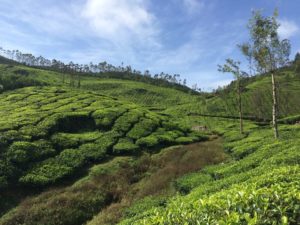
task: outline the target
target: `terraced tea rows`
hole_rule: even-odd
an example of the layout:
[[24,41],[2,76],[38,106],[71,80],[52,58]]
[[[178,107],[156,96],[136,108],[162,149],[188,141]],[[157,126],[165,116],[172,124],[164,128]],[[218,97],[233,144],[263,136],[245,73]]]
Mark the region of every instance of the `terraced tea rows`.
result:
[[[216,118],[210,118],[206,123],[213,125],[223,135],[224,147],[233,158],[227,162],[209,166],[198,172],[185,175],[175,181],[177,190],[182,194],[168,199],[164,205],[154,201],[149,202],[146,198],[127,209],[128,214],[119,224],[125,225],[140,224],[154,225],[177,224],[289,224],[293,225],[299,224],[300,218],[300,184],[300,169],[299,164],[300,160],[299,147],[300,125],[279,125],[281,139],[274,141],[272,131],[267,127],[261,127],[247,122],[246,127],[250,132],[246,135],[240,135],[237,129],[239,121]],[[198,116],[195,120],[202,120]],[[204,117],[201,122],[205,123]]]
[[152,150],[160,146],[193,142],[205,138],[200,134],[192,132],[185,126],[172,122],[168,117],[156,114],[134,104],[121,102],[114,99],[91,92],[47,87],[37,87],[33,88],[25,88],[3,94],[0,103],[0,146],[1,150],[0,161],[0,187],[4,188],[16,183],[20,185],[41,186],[53,184],[65,177],[69,177],[75,174],[77,170],[87,165],[104,160],[110,156],[121,155],[134,155],[144,150]]

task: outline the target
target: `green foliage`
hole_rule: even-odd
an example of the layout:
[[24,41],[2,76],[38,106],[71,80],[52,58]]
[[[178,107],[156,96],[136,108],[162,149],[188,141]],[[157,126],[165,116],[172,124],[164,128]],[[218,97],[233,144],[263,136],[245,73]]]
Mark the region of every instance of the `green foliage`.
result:
[[28,162],[38,160],[55,154],[55,150],[52,147],[50,143],[44,140],[38,140],[40,141],[32,142],[15,142],[11,145],[6,153],[6,159],[14,163],[21,164],[25,164],[25,166]]
[[119,107],[115,108],[107,108],[98,110],[94,112],[93,113],[92,115],[95,120],[96,124],[97,127],[102,128],[110,128],[113,124],[116,119],[126,111],[127,110],[122,107]]
[[178,191],[186,196],[179,196],[168,200],[166,206],[150,206],[145,208],[144,211],[132,217],[126,216],[120,224],[224,224],[296,224],[299,219],[299,209],[300,205],[299,190],[300,155],[298,150],[300,130],[299,126],[284,125],[279,128],[282,135],[282,140],[274,142],[271,131],[267,128],[253,127],[250,135],[238,138],[235,132],[230,132],[238,127],[238,122],[234,125],[227,125],[227,131],[224,135],[227,150],[237,159],[223,164],[215,165],[207,167],[201,171],[183,176],[175,181],[175,186]]
[[300,122],[300,115],[296,115],[292,116],[286,117],[277,121],[280,123],[287,124],[294,124],[298,122]]
[[112,129],[123,134],[132,128],[134,124],[138,122],[140,118],[144,115],[144,112],[138,109],[133,109],[121,116],[116,120]]
[[[196,200],[192,202],[184,201],[180,203],[176,200],[170,203],[166,210],[154,210],[153,215],[139,222],[125,223],[123,224],[185,224],[248,224],[276,224],[280,221],[285,221],[292,224],[297,222],[299,215],[298,206],[299,208],[299,177],[295,174],[299,173],[299,167],[292,167],[290,168],[285,168],[272,171],[275,178],[270,178],[269,175],[263,175],[257,178],[257,182],[245,187],[244,184],[234,186],[228,190],[213,195],[208,198]],[[294,182],[294,186],[289,186],[289,182]],[[289,174],[289,179],[283,177]]]
[[176,180],[175,185],[176,189],[181,193],[183,194],[187,194],[193,189],[203,184],[213,180],[212,176],[208,175],[210,174],[194,173],[190,173],[192,174],[188,174]]
[[[17,89],[18,88],[26,87],[31,86],[41,86],[46,84],[44,83],[36,80],[26,71],[28,70],[14,70],[16,71],[10,70],[8,74],[7,72],[7,68],[0,67],[0,84],[2,88],[0,89],[0,93],[4,91]],[[3,73],[3,71],[6,71],[6,73]]]
[[[139,82],[90,77],[83,77],[81,89],[69,89],[61,86],[61,74],[17,65],[9,68],[0,64],[0,71],[13,78],[14,70],[21,76],[22,70],[28,71],[27,76],[36,81],[35,85],[46,84],[51,86],[43,87],[29,87],[1,93],[0,104],[0,203],[0,224],[58,224],[84,224],[105,208],[105,213],[120,204],[125,204],[125,211],[117,211],[116,216],[124,215],[124,219],[120,224],[195,224],[200,223],[217,224],[295,224],[299,216],[299,140],[300,131],[298,125],[280,125],[281,140],[275,142],[271,137],[272,133],[267,127],[259,127],[245,120],[245,129],[248,133],[241,136],[237,130],[238,122],[233,118],[235,106],[233,84],[223,91],[208,95],[207,100],[198,95],[192,95],[168,88],[163,88]],[[188,161],[183,158],[193,155],[182,155],[180,148],[185,146],[169,148],[170,159],[156,153],[151,159],[136,160],[143,150],[154,149],[175,144],[184,144],[207,139],[210,129],[223,136],[225,149],[233,158],[227,162],[210,166],[177,179],[172,172],[183,174],[177,169],[188,167]],[[270,119],[269,107],[272,103],[268,77],[264,75],[245,79],[245,90],[242,96],[246,117]],[[299,79],[291,72],[282,68],[282,73],[277,76],[281,83],[279,100],[281,116],[290,116],[299,114]],[[169,188],[182,194],[172,198],[151,196],[135,202],[129,200],[138,193],[151,193],[152,189],[159,188],[160,181],[168,178],[174,183]],[[29,186],[37,192],[44,191],[43,187],[51,187],[48,191],[31,196],[24,200],[28,193],[21,193],[25,186]],[[209,131],[205,132],[191,132],[191,126],[205,125]],[[71,185],[75,181],[81,178],[83,170],[92,167],[89,175]],[[202,117],[197,114],[230,116],[232,118]],[[288,124],[296,122],[298,117],[283,119],[282,123]],[[147,169],[151,160],[159,159],[153,168]],[[165,164],[162,173],[155,174],[155,169]],[[169,166],[168,161],[181,162],[175,167]],[[127,182],[132,183],[133,190],[128,190]],[[16,208],[7,213],[9,209],[19,204]],[[124,154],[128,157],[114,157]],[[146,107],[141,107],[132,103],[137,103]],[[141,178],[141,183],[134,183]],[[167,195],[173,195],[171,190]],[[124,193],[131,193],[127,197]]]
[[74,171],[85,163],[85,156],[79,150],[73,149],[67,149],[62,151],[59,155],[54,158],[48,159],[37,165],[24,176],[20,178],[20,182],[27,185],[35,185],[39,186],[47,185],[53,183],[62,178],[71,175]]
[[186,144],[197,141],[198,139],[198,137],[192,136],[190,137],[180,137],[175,140],[177,142],[175,143],[182,144]]
[[159,121],[155,121],[150,119],[144,118],[142,118],[138,123],[134,125],[134,126],[127,134],[128,137],[134,139],[136,139],[135,140],[148,135],[152,133],[155,128],[159,125]]
[[159,144],[159,141],[157,137],[153,135],[148,136],[143,138],[139,138],[141,139],[137,140],[136,144],[142,147],[145,147],[150,148],[155,146]]
[[113,149],[113,153],[116,154],[133,154],[138,151],[138,146],[134,144],[133,140],[128,138],[121,138],[116,145],[114,145]]
[[[0,102],[0,127],[0,144],[2,153],[1,158],[6,163],[11,163],[13,170],[1,173],[1,182],[3,187],[17,183],[22,185],[41,186],[51,185],[60,181],[64,178],[75,176],[77,171],[87,165],[104,160],[110,154],[121,154],[132,155],[142,151],[148,145],[138,144],[140,139],[153,134],[157,135],[158,143],[153,143],[152,148],[162,142],[171,144],[174,139],[183,135],[179,130],[183,129],[175,124],[170,125],[166,134],[161,133],[161,138],[155,131],[166,118],[133,104],[122,102],[90,92],[54,87],[29,87],[2,94]],[[168,134],[177,136],[166,142],[162,136]]]
[[129,208],[124,210],[124,216],[130,218],[138,216],[143,214],[145,211],[155,207],[161,207],[166,205],[166,201],[167,199],[166,197],[158,196],[152,196],[150,197],[146,197],[136,202]]

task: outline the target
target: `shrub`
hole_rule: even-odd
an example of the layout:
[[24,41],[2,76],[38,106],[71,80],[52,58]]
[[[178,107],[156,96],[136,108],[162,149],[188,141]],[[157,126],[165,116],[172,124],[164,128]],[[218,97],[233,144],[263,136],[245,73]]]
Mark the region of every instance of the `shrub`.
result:
[[109,145],[101,145],[98,143],[86,143],[88,144],[84,144],[79,147],[80,152],[84,155],[84,157],[88,160],[98,161],[104,159],[106,155]]
[[92,116],[95,120],[97,128],[102,129],[100,128],[104,128],[106,129],[111,127],[116,119],[126,111],[126,109],[122,107],[117,107],[119,108],[106,108],[98,110],[97,110],[94,112],[93,112]]
[[177,142],[175,143],[182,144],[186,144],[194,142],[198,140],[198,137],[193,136],[189,136],[187,137],[180,137],[175,140]]
[[71,174],[74,170],[75,169],[65,165],[62,165],[64,164],[58,162],[55,158],[52,158],[36,166],[30,171],[19,179],[19,182],[26,185],[35,186],[43,186],[48,185],[54,183],[59,179]]
[[200,185],[213,180],[213,179],[210,175],[202,173],[197,172],[195,173],[191,173],[179,178],[175,181],[175,186],[177,190],[183,194],[187,194],[193,189],[196,187],[200,186]]
[[142,147],[146,147],[150,148],[155,146],[159,144],[159,141],[157,137],[153,135],[152,135],[145,137],[141,138],[138,140],[137,140],[136,144]]
[[113,130],[114,130],[121,133],[126,133],[133,125],[139,121],[140,117],[142,117],[144,113],[140,110],[136,109],[133,109],[118,118],[115,122],[114,127],[113,125]]
[[181,122],[164,121],[162,123],[163,127],[167,130],[179,130],[185,133],[190,132],[190,127],[188,125]]
[[57,149],[60,149],[75,148],[79,146],[79,142],[78,138],[73,138],[70,134],[64,133],[55,133],[51,138],[51,140],[54,146],[56,146]]
[[142,118],[138,123],[134,125],[134,126],[127,134],[128,137],[134,139],[136,139],[135,140],[148,135],[159,125],[156,121],[150,119]]
[[6,156],[8,160],[23,166],[27,166],[26,163],[34,161],[39,160],[52,155],[56,152],[52,147],[50,143],[44,140],[38,140],[40,141],[32,142],[14,142],[9,148],[6,154]]
[[18,176],[19,172],[14,166],[11,162],[1,159],[0,160],[0,189],[8,187],[9,183],[9,181],[13,180]]
[[113,153],[116,154],[133,154],[138,150],[138,146],[135,144],[134,143],[132,139],[126,138],[121,138],[116,145],[114,145],[113,149]]
[[0,134],[0,147],[2,147],[1,149],[16,141],[29,141],[31,137],[29,136],[22,135],[19,131],[13,130],[8,130],[8,131],[1,133]]

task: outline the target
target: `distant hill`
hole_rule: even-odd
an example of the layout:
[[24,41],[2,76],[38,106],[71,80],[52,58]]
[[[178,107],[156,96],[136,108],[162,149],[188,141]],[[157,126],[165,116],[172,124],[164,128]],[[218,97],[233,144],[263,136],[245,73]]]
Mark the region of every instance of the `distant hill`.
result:
[[[195,114],[230,117],[238,117],[235,89],[235,82],[214,93],[198,93],[182,85],[170,84],[168,82],[138,75],[133,76],[115,72],[117,73],[106,73],[99,75],[83,74],[81,77],[81,89],[92,90],[119,99],[129,101],[161,111],[171,114]],[[69,86],[71,79],[71,75],[67,73],[66,74],[50,69],[43,69],[25,66],[8,59],[0,57],[0,84],[3,86],[2,91],[11,90],[15,88],[40,85],[50,85]],[[260,121],[264,120],[267,121],[271,119],[271,108],[272,104],[271,87],[271,78],[267,75],[260,75],[247,78],[244,80],[243,101],[243,109],[245,117]],[[281,69],[277,76],[277,80],[279,85],[279,114],[280,118],[296,115],[300,110],[300,100],[298,97],[300,94],[300,73],[296,71],[294,65]]]
[[21,64],[13,60],[7,58],[0,55],[0,64],[15,65],[19,65]]

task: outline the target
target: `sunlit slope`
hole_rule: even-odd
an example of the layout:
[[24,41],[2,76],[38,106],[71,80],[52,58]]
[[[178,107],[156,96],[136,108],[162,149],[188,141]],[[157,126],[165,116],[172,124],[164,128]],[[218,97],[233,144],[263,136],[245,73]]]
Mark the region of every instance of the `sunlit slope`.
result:
[[[106,74],[98,76],[85,75],[81,76],[81,82],[80,89],[91,90],[104,95],[146,106],[152,110],[162,111],[166,113],[180,116],[181,115],[193,114],[238,117],[235,83],[233,83],[224,89],[212,94],[196,94],[192,91],[188,92],[169,87],[165,87],[146,83],[142,81],[116,79],[108,78]],[[17,65],[0,64],[0,81],[5,90],[29,86],[39,86],[44,85],[68,87],[70,82],[70,74],[64,74],[52,71]],[[270,120],[272,113],[272,99],[271,78],[267,75],[255,76],[245,79],[242,98],[244,116],[258,120]],[[288,67],[281,70],[277,75],[279,95],[279,115],[281,119],[288,116],[298,115],[300,111],[300,81],[300,75],[293,70],[293,67]]]
[[[158,86],[140,81],[105,78],[105,74],[98,77],[85,75],[81,76],[81,82],[80,89],[90,90],[122,100],[129,101],[140,105],[157,108],[158,109],[166,109],[175,105],[187,104],[192,102],[197,103],[201,99],[199,95],[193,95],[173,88]],[[62,86],[69,87],[70,79],[70,74],[64,74],[47,70],[38,69],[24,66],[2,65],[0,63],[0,82],[4,86],[4,90],[10,90],[22,87],[47,85],[54,86]]]
[[[153,225],[178,224],[295,224],[299,224],[300,218],[300,179],[300,158],[299,149],[300,125],[280,125],[280,140],[274,141],[272,130],[268,128],[258,127],[248,122],[246,126],[248,136],[241,136],[238,132],[238,121],[216,118],[204,118],[198,117],[194,119],[223,133],[225,150],[233,157],[228,162],[206,168],[196,173],[191,173],[176,180],[175,185],[182,196],[167,199],[162,205],[160,201],[150,201],[146,198],[127,209],[120,224],[124,225],[141,224]],[[96,219],[90,224],[98,224]]]
[[136,105],[119,101],[93,93],[76,90],[69,90],[48,87],[42,88],[33,87],[21,89],[3,94],[0,100],[1,164],[4,168],[1,172],[1,188],[16,182],[21,184],[42,186],[54,183],[64,177],[73,175],[77,169],[95,160],[102,160],[108,155],[136,154],[143,149],[150,149],[162,145],[197,141],[199,137],[191,133],[189,128],[171,121],[166,117],[160,116]]
[[[245,82],[242,96],[243,110],[246,117],[250,117],[269,120],[272,116],[272,93],[271,76],[266,75],[249,78]],[[276,78],[278,87],[278,97],[279,117],[284,117],[297,114],[300,114],[300,74],[296,73],[288,68],[285,68],[277,74]],[[237,103],[236,98],[235,83],[234,83],[226,89],[219,92],[218,98],[214,98],[207,101],[207,110],[210,112],[214,112],[219,115],[237,115]]]

